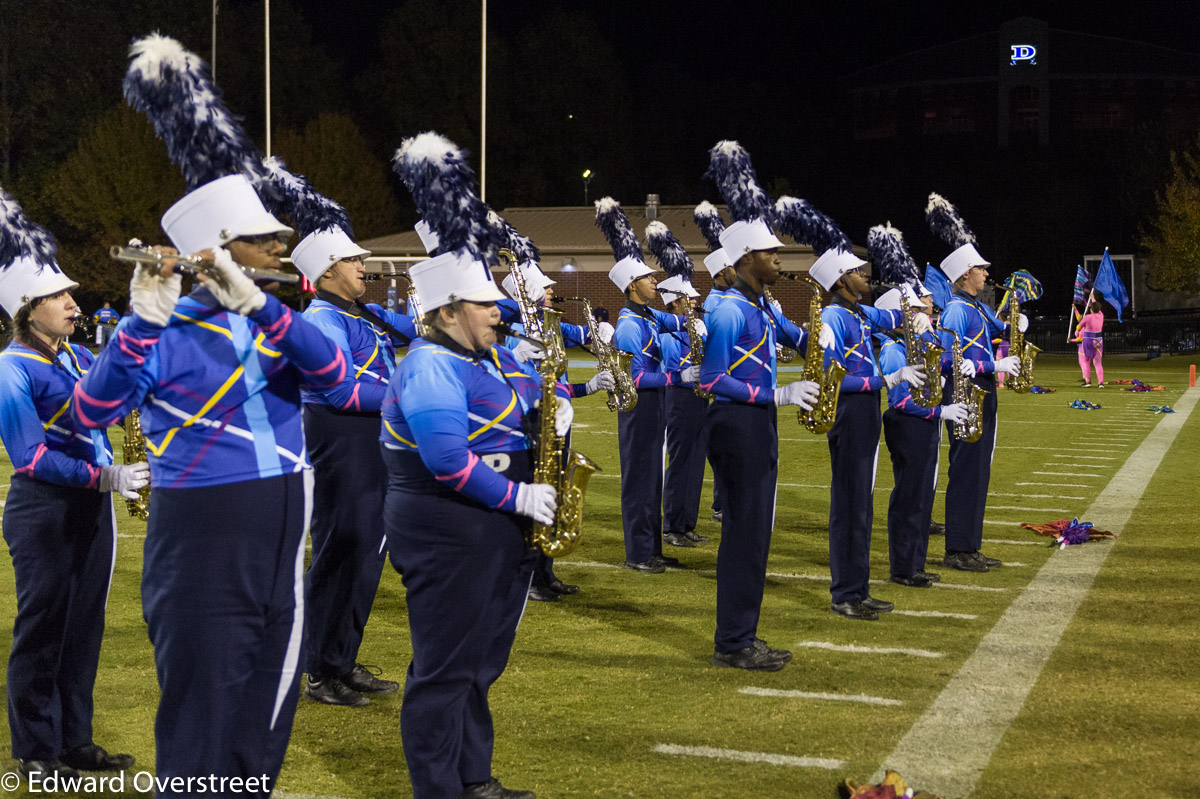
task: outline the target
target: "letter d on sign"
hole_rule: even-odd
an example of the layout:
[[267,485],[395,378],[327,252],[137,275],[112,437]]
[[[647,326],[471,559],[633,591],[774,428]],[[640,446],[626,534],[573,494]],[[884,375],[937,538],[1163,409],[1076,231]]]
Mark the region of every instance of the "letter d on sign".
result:
[[1011,58],[1010,65],[1015,65],[1020,61],[1026,61],[1032,65],[1036,65],[1036,48],[1034,45],[1022,44],[1017,45],[1011,45]]

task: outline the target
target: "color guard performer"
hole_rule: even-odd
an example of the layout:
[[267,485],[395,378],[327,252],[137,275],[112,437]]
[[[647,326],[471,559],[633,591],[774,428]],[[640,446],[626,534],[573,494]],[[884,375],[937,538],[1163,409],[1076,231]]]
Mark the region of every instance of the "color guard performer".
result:
[[667,372],[664,364],[661,339],[663,333],[684,332],[686,319],[648,307],[657,293],[652,269],[645,264],[641,246],[618,202],[609,196],[596,201],[596,221],[613,250],[616,263],[609,272],[609,278],[627,297],[615,327],[614,342],[616,348],[633,356],[631,370],[638,397],[637,405],[630,411],[618,411],[618,432],[621,467],[621,504],[626,556],[625,568],[645,573],[663,573],[667,566],[680,566],[679,560],[662,554],[662,510],[663,472],[662,453],[665,431],[665,387],[682,382],[695,382],[700,368],[694,365],[680,371]]
[[[973,444],[951,437],[948,483],[945,502],[946,532],[944,565],[955,570],[982,573],[1001,566],[1001,561],[983,555],[980,551],[984,515],[996,438],[997,421],[996,372],[1019,375],[1021,365],[1016,355],[994,360],[990,342],[994,336],[1007,336],[1008,324],[998,319],[992,310],[978,301],[977,294],[985,287],[989,264],[975,248],[975,237],[952,205],[939,195],[931,192],[926,210],[927,220],[933,232],[955,249],[939,265],[953,287],[953,293],[940,319],[942,347],[949,353],[956,332],[961,342],[964,365],[973,372],[972,381],[987,393],[981,408],[982,435]],[[1023,330],[1029,323],[1022,313],[1019,324]]]
[[[717,567],[717,597],[715,643],[711,663],[715,666],[767,671],[780,671],[792,658],[790,651],[772,648],[757,635],[774,516],[778,469],[777,405],[796,405],[811,410],[820,388],[813,382],[799,381],[777,387],[775,326],[762,291],[780,277],[779,242],[767,221],[774,216],[770,201],[759,185],[747,152],[735,141],[721,141],[710,150],[710,167],[706,175],[714,180],[727,203],[734,222],[719,235],[722,248],[735,263],[736,282],[708,317],[709,334],[701,367],[701,387],[715,396],[709,408],[709,452],[724,508]],[[802,348],[807,336],[780,328],[789,346]]]
[[359,302],[366,290],[364,258],[371,254],[353,241],[350,219],[341,206],[316,192],[303,177],[287,171],[278,159],[268,158],[264,164],[273,189],[271,209],[292,219],[302,237],[291,256],[295,266],[313,285],[316,295],[302,316],[316,327],[340,350],[348,368],[342,382],[325,390],[302,389],[306,449],[315,474],[311,564],[305,575],[305,697],[326,704],[359,707],[370,704],[365,694],[392,694],[400,684],[374,676],[357,658],[386,557],[384,535],[380,528],[387,477],[377,444],[382,400],[396,363],[395,348],[406,346],[416,335],[413,318]]
[[3,508],[3,533],[13,562],[17,606],[6,684],[11,750],[22,775],[77,777],[75,770],[123,770],[135,764],[132,755],[110,754],[93,741],[93,693],[105,622],[105,610],[115,562],[116,524],[110,491],[135,500],[150,478],[146,464],[114,465],[106,432],[79,427],[68,412],[76,382],[92,367],[93,357],[85,347],[68,343],[79,309],[69,292],[79,286],[64,274],[56,262],[56,242],[46,231],[30,221],[13,198],[0,189],[0,304],[12,319],[12,340],[0,355],[0,438],[15,470]]
[[[829,525],[832,613],[851,619],[877,620],[879,613],[892,611],[894,604],[873,598],[869,592],[869,564],[874,491],[881,424],[879,391],[905,381],[919,386],[924,384],[923,368],[906,366],[892,373],[883,374],[874,351],[872,332],[896,328],[902,320],[899,311],[882,311],[862,301],[869,292],[869,283],[861,268],[867,263],[853,254],[848,237],[831,220],[803,200],[783,196],[775,203],[781,229],[803,243],[811,245],[818,257],[808,274],[833,296],[822,312],[822,334],[828,329],[834,342],[824,348],[826,369],[834,359],[846,367],[833,426],[827,434],[831,459],[830,518]],[[920,333],[930,329],[927,317],[924,321]]]
[[209,270],[190,294],[180,299],[181,276],[139,263],[130,285],[134,315],[120,326],[115,340],[75,388],[73,413],[84,427],[102,429],[139,407],[154,486],[143,559],[142,599],[161,692],[155,728],[157,778],[262,778],[268,783],[246,792],[269,797],[283,762],[296,705],[302,630],[305,538],[312,506],[312,471],[305,455],[300,386],[323,390],[342,383],[347,367],[343,355],[320,331],[254,284],[241,268],[276,269],[292,231],[267,212],[243,170],[261,170],[261,157],[225,108],[203,62],[173,40],[155,34],[134,42],[124,91],[132,106],[147,113],[193,189],[164,214],[162,226],[178,251],[198,254]]
[[[532,519],[549,525],[555,521],[556,493],[552,485],[534,484],[528,419],[541,394],[539,375],[496,342],[501,294],[484,261],[489,240],[484,207],[472,190],[473,176],[456,146],[437,134],[426,133],[403,142],[394,164],[441,243],[441,254],[410,269],[429,334],[414,342],[387,389],[380,436],[389,479],[384,519],[390,559],[405,583],[413,652],[401,708],[401,736],[415,798],[533,799],[534,793],[505,789],[491,773],[493,731],[487,696],[492,685],[504,671],[527,596],[533,559],[525,539]],[[555,431],[564,435],[570,427],[571,405],[560,389]]]

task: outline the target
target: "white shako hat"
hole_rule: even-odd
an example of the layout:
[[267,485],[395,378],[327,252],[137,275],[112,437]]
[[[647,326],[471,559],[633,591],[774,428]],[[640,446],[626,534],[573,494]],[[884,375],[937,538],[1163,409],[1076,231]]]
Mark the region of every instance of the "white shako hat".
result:
[[428,312],[456,301],[492,302],[504,299],[504,295],[496,285],[486,265],[469,254],[465,248],[453,252],[441,254],[411,267],[409,271],[422,311]]
[[831,292],[838,279],[846,272],[860,267],[868,263],[851,252],[831,249],[824,252],[809,269],[809,275],[815,280],[827,291]]
[[[543,273],[538,265],[532,262],[525,262],[519,266],[524,277],[526,289],[529,294],[529,301],[539,303],[545,295],[545,288],[556,283]],[[518,294],[515,280],[510,273],[502,280],[501,284],[504,290],[512,299],[516,300]]]
[[620,259],[609,272],[609,278],[617,287],[622,292],[626,291],[629,285],[637,279],[646,275],[653,274],[654,270],[648,267],[641,259],[632,256]]
[[268,212],[248,179],[243,174],[234,174],[219,178],[203,185],[188,194],[169,208],[162,218],[162,227],[174,246],[182,253],[193,253],[204,249],[224,246],[238,237],[295,232]]
[[419,220],[416,224],[414,228],[428,254],[432,254],[436,252],[439,246],[439,238],[436,232],[423,220]]
[[56,260],[57,244],[50,234],[27,217],[15,199],[0,189],[0,304],[11,318],[27,303],[37,298],[51,296],[65,290],[77,289],[79,284],[73,281],[60,270]]
[[321,276],[339,261],[348,258],[369,256],[371,252],[358,245],[341,229],[333,228],[310,233],[297,244],[292,253],[292,261],[298,270],[315,285]]
[[662,293],[663,301],[668,304],[682,297],[696,298],[700,296],[687,279],[681,275],[675,275],[667,278],[657,284],[658,290]]
[[704,257],[704,264],[711,277],[715,278],[719,274],[725,269],[732,266],[728,257],[723,248],[719,248],[708,255]]
[[723,251],[729,260],[735,262],[749,252],[774,249],[784,246],[765,221],[759,219],[747,222],[743,221],[734,222],[719,235]]
[[941,261],[940,268],[952,284],[973,267],[978,266],[990,266],[990,262],[986,261],[972,243],[966,243],[960,246]]
[[[900,310],[900,306],[901,288],[892,288],[876,299],[873,305],[876,309],[883,310]],[[903,291],[907,294],[910,307],[917,306],[924,307],[917,294],[912,287],[908,285],[903,285]]]

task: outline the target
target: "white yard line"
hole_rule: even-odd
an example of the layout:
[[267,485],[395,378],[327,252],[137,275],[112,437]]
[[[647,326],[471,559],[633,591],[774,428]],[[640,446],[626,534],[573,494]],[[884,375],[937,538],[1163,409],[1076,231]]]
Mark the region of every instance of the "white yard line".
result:
[[1023,506],[995,505],[987,505],[988,510],[1006,510],[1032,512],[1070,512],[1070,509],[1052,508],[1034,508]]
[[739,689],[739,693],[754,696],[778,698],[792,698],[847,702],[887,706],[903,706],[903,702],[899,700],[862,694],[853,695],[763,688],[748,686]]
[[1002,545],[1021,546],[1038,546],[1049,547],[1049,539],[1040,541],[1034,540],[1023,540],[995,539],[986,538],[982,539],[986,543]]
[[889,655],[903,655],[928,659],[936,659],[944,657],[944,653],[928,650],[911,648],[889,647],[877,647],[841,644],[821,641],[801,641],[794,644],[795,647],[820,649],[835,652],[858,654]]
[[1103,475],[1099,475],[1086,473],[1052,471],[1051,471],[1034,471],[1031,473],[1035,475],[1052,476],[1063,476],[1076,477],[1091,478],[1093,479],[1103,477]]
[[1014,485],[1021,486],[1054,487],[1079,488],[1095,488],[1096,486],[1087,484],[1059,483],[1037,482],[1018,482]]
[[837,770],[844,767],[844,761],[825,758],[802,757],[787,755],[726,749],[699,746],[685,746],[673,744],[659,744],[653,747],[653,751],[660,754],[689,756],[754,763],[762,763],[807,768],[816,768],[830,770]]
[[[901,772],[912,784],[939,795],[964,797],[971,793],[992,757],[993,752],[1019,712],[1115,543],[1107,541],[1053,553],[935,700],[881,765]],[[1084,517],[1118,534],[1122,533],[1145,490],[1200,397],[1200,389],[1191,388],[1178,400],[1175,414],[1164,416],[1085,512]],[[883,779],[882,766],[871,782]]]
[[953,612],[902,610],[897,609],[890,612],[893,615],[898,615],[927,618],[948,618],[966,620],[974,620],[978,618],[977,614],[957,613]]

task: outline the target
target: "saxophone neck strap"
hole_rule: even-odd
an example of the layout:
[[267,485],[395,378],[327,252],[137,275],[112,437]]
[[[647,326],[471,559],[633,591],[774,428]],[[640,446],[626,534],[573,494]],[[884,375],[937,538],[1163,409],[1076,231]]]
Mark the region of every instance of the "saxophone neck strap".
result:
[[411,343],[411,337],[395,328],[385,321],[381,319],[359,302],[347,300],[337,295],[319,288],[314,295],[318,299],[324,301],[385,331],[389,335],[398,339],[405,345]]

